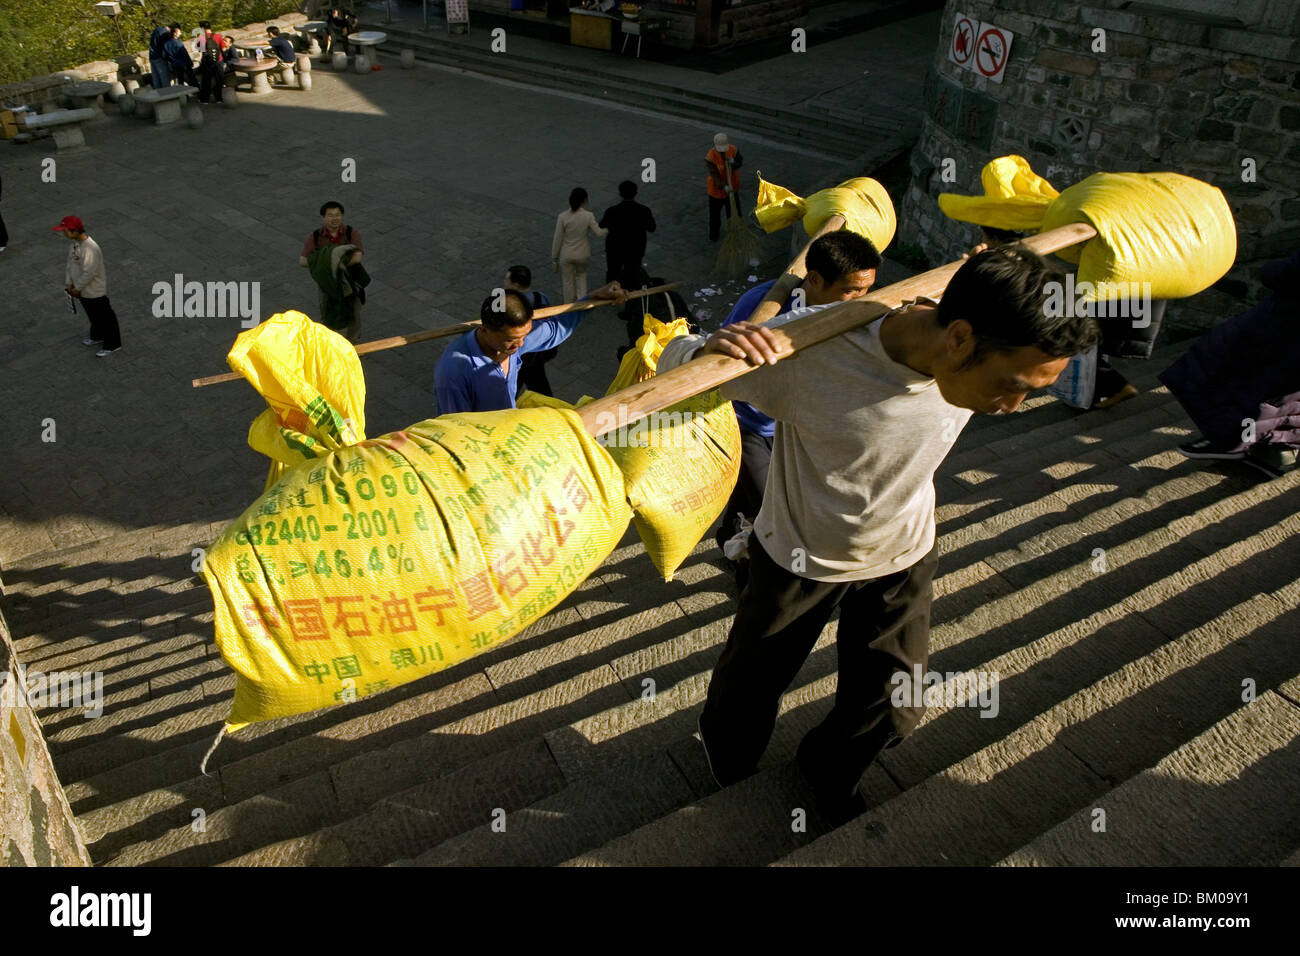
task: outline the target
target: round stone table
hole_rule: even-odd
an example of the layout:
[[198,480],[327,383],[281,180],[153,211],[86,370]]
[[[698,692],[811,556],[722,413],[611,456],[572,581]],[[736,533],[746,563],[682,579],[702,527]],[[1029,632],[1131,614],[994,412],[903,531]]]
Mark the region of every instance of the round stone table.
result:
[[254,95],[262,95],[272,92],[267,75],[269,71],[279,69],[281,65],[280,60],[273,58],[266,58],[260,59],[239,57],[232,61],[236,74],[248,75],[251,85],[250,92]]
[[355,44],[363,49],[372,65],[378,63],[378,47],[388,39],[386,33],[375,31],[364,31],[347,36],[347,41],[349,45]]
[[298,27],[299,32],[309,36],[309,48],[307,52],[309,56],[318,56],[322,54],[321,40],[327,35],[328,29],[327,23],[323,21],[306,21]]

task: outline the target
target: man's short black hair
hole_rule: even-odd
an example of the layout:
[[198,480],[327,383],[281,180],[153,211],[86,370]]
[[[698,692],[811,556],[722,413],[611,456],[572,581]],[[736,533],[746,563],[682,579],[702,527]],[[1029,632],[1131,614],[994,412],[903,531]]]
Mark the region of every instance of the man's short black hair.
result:
[[210,22],[205,20],[201,20],[198,24],[201,29],[206,30],[210,29]]
[[618,186],[618,192],[621,198],[631,200],[637,195],[638,189],[636,183],[630,180],[623,180]]
[[871,241],[864,236],[846,229],[842,229],[825,235],[812,242],[806,258],[806,271],[818,273],[826,285],[831,285],[850,273],[878,269],[881,262],[881,256]]
[[504,295],[500,300],[495,293],[485,298],[480,309],[480,318],[484,327],[495,332],[507,328],[520,328],[532,320],[533,309],[525,297],[515,290],[504,290]]
[[507,271],[508,280],[524,289],[528,289],[531,285],[531,271],[527,266],[521,265],[512,265]]
[[270,36],[275,37],[280,35],[280,29],[276,26],[272,25],[272,26],[267,27],[267,32]]
[[168,29],[171,30],[180,31],[183,29],[180,23],[176,22],[169,23]]
[[344,208],[341,203],[334,201],[328,201],[320,207],[319,214],[323,217],[329,209],[337,208],[341,214],[344,213]]
[[938,305],[937,322],[944,328],[961,318],[971,324],[976,339],[974,351],[963,367],[976,365],[991,352],[1007,352],[1034,345],[1053,358],[1069,357],[1082,352],[1100,339],[1100,329],[1091,317],[1069,315],[1074,310],[1064,309],[1056,316],[1047,307],[1050,290],[1048,283],[1063,283],[1064,277],[1051,269],[1043,258],[1023,248],[1003,246],[980,253],[969,259],[951,279]]

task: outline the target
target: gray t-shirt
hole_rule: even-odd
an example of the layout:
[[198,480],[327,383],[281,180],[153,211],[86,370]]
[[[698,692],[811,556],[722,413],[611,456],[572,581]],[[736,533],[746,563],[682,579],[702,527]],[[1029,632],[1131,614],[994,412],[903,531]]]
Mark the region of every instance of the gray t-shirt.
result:
[[[754,538],[776,563],[803,577],[828,583],[872,579],[909,568],[928,553],[935,541],[933,476],[972,414],[945,401],[935,381],[888,357],[878,336],[883,318],[732,380],[721,388],[725,398],[747,401],[776,420],[775,440],[762,508],[755,522]],[[666,346],[657,366],[661,373],[690,359],[704,343],[703,335],[677,338]],[[776,327],[833,305],[796,310],[766,324]]]

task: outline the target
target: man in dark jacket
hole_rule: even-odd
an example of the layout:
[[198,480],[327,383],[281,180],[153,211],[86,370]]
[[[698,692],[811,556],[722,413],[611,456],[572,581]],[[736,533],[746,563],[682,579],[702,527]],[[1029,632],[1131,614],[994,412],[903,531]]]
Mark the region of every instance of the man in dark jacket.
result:
[[180,38],[181,32],[179,25],[172,24],[172,37],[164,45],[164,53],[173,79],[183,85],[188,85],[198,87],[198,81],[193,68],[193,61],[185,45]]
[[181,28],[178,23],[173,22],[168,26],[157,26],[150,36],[148,49],[151,72],[151,84],[153,89],[159,89],[171,85],[171,73],[167,58],[166,45],[174,36],[178,36]]
[[1246,450],[1249,428],[1243,422],[1259,417],[1261,404],[1300,390],[1300,342],[1294,317],[1300,308],[1300,250],[1286,260],[1270,262],[1261,267],[1260,280],[1272,292],[1257,305],[1208,331],[1158,378],[1170,389],[1203,435],[1178,447],[1183,456],[1196,459],[1244,460],[1271,475],[1278,471],[1278,463],[1258,459],[1262,449]]
[[645,253],[648,233],[655,231],[656,225],[651,211],[645,206],[635,201],[637,186],[634,182],[626,180],[619,184],[618,190],[622,201],[606,210],[599,223],[600,227],[610,230],[605,240],[605,247],[607,263],[606,282],[617,281],[625,288],[632,288],[633,272],[641,266]]

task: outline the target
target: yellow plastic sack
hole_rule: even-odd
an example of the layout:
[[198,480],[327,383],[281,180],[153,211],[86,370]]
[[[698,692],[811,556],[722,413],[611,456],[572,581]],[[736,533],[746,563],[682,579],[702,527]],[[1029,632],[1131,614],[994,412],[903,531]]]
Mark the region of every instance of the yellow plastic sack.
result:
[[[732,404],[716,390],[693,397],[631,424],[623,422],[599,438],[623,471],[637,531],[656,568],[667,582],[721,514],[736,482],[740,466],[741,438]],[[685,318],[666,324],[647,315],[644,320],[645,334],[625,356],[607,395],[654,376],[662,349],[671,339],[689,332]]]
[[937,197],[940,208],[948,218],[998,229],[1024,232],[1040,230],[1046,209],[1059,194],[1048,181],[1034,173],[1027,160],[1017,155],[1008,155],[991,160],[980,172],[984,196],[964,196],[947,192]]
[[342,336],[295,310],[279,313],[239,335],[228,355],[228,365],[247,379],[266,400],[269,408],[251,423],[248,438],[249,446],[273,459],[266,488],[279,479],[287,467],[364,439],[365,383],[358,356],[353,346]]
[[1061,250],[1057,255],[1079,265],[1079,280],[1094,283],[1096,299],[1128,298],[1124,290],[1132,283],[1150,282],[1153,299],[1174,299],[1194,295],[1210,287],[1228,272],[1236,258],[1236,230],[1232,213],[1221,190],[1209,184],[1175,172],[1149,173],[1097,173],[1066,190],[1047,208],[1041,229],[1047,230],[1075,222],[1088,222],[1098,230],[1098,237],[1082,245]]
[[1057,195],[1050,185],[1035,174],[1022,157],[1008,156],[993,160],[981,173],[986,196],[975,197],[944,194],[939,197],[940,209],[950,218],[989,227],[1022,231],[1045,231],[1075,222],[1088,222],[1099,235],[1086,243],[1057,251],[1058,257],[1079,264],[1078,281],[1093,286],[1081,295],[1085,300],[1127,298],[1133,284],[1149,283],[1152,299],[1184,298],[1204,290],[1226,274],[1236,257],[1236,226],[1223,192],[1210,184],[1176,173],[1097,173]]
[[880,183],[869,177],[851,179],[837,186],[817,192],[805,200],[785,188],[764,181],[760,175],[755,215],[762,228],[770,234],[802,220],[805,231],[810,236],[816,233],[831,215],[840,214],[846,218],[846,228],[868,238],[882,252],[892,242],[896,229],[896,215],[891,198]]
[[228,729],[364,697],[443,669],[505,641],[552,609],[601,564],[622,537],[630,517],[622,476],[610,455],[585,432],[576,413],[553,409],[514,410],[447,415],[295,465],[226,530],[206,555],[203,575],[214,597],[216,644],[238,678]]

